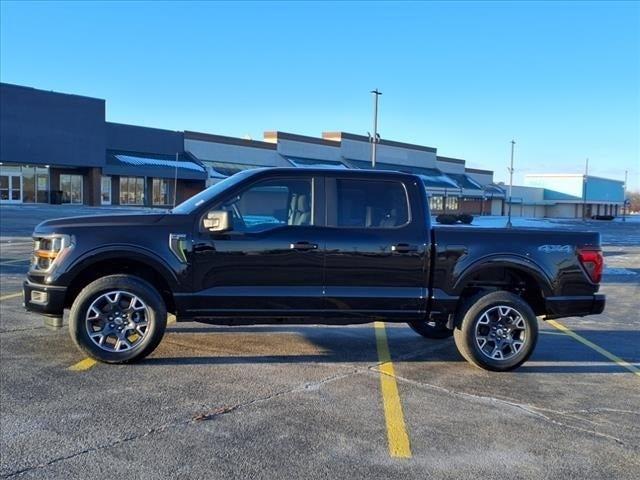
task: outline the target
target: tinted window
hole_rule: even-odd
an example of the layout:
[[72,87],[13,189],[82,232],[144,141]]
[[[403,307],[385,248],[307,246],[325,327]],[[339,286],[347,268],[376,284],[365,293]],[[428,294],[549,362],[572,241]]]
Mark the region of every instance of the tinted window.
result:
[[215,185],[211,186],[183,202],[172,210],[173,213],[182,214],[188,214],[194,212],[197,208],[201,207],[207,203],[215,201],[216,197],[224,195],[224,191],[229,188],[233,188],[233,186],[242,181],[253,173],[249,170],[246,171],[240,172],[217,183]]
[[267,180],[255,184],[239,194],[223,202],[218,208],[230,211],[233,221],[233,227],[234,231],[258,232],[285,225],[298,226],[307,226],[312,224],[312,196],[311,181],[307,179],[280,179],[276,180]]
[[408,201],[405,189],[401,182],[391,181],[349,180],[339,178],[336,182],[337,194],[337,226],[348,227],[373,228],[392,228],[406,224],[409,218]]

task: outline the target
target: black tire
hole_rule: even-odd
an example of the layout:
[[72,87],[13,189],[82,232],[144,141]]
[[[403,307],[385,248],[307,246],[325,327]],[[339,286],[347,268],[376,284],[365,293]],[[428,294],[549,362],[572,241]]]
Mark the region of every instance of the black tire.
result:
[[[87,355],[99,361],[107,363],[124,363],[137,361],[152,353],[161,341],[166,327],[167,313],[165,304],[160,294],[151,284],[135,276],[119,274],[103,277],[91,283],[82,290],[76,298],[70,311],[69,326],[71,336],[75,344]],[[87,314],[92,305],[111,294],[116,301],[122,297],[113,295],[118,292],[126,299],[134,297],[141,301],[137,310],[143,312],[130,315],[128,320],[131,325],[135,326],[133,316],[137,315],[138,320],[146,322],[143,333],[139,333],[131,327],[122,327],[131,331],[132,337],[138,339],[137,343],[132,344],[127,340],[132,346],[124,350],[109,351],[105,348],[112,348],[107,342],[113,342],[120,334],[113,329],[109,329],[109,336],[105,335],[107,345],[101,347],[92,340],[89,332]],[[135,303],[132,299],[127,308],[111,307],[123,312],[128,312]],[[106,318],[97,317],[93,321],[99,323],[110,323]],[[100,337],[101,330],[92,332]],[[110,303],[105,301],[106,308],[110,308]],[[122,321],[118,312],[118,321]],[[113,327],[116,324],[108,324]],[[124,299],[122,303],[126,304]]]
[[[461,355],[470,363],[484,369],[494,371],[509,371],[518,367],[528,359],[534,350],[538,337],[538,321],[531,308],[521,297],[506,291],[495,291],[493,292],[480,294],[468,300],[459,311],[457,325],[454,331],[454,341]],[[496,356],[501,358],[493,358],[492,353]]]
[[410,327],[417,333],[425,338],[434,339],[443,339],[451,337],[453,334],[453,330],[447,328],[445,323],[440,322],[436,322],[425,320],[420,321],[415,321],[407,322]]

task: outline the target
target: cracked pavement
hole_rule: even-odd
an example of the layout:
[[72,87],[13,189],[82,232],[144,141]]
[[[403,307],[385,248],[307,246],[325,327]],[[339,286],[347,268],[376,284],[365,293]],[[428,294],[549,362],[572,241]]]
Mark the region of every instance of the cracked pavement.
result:
[[[401,459],[389,457],[380,387],[380,372],[373,325],[338,327],[314,326],[215,327],[193,323],[171,324],[162,343],[150,358],[140,364],[121,366],[97,365],[85,371],[69,371],[68,367],[83,359],[64,330],[52,331],[43,327],[41,318],[23,312],[20,297],[0,302],[0,478],[100,478],[126,475],[135,478],[404,478],[637,478],[640,465],[640,378],[543,322],[538,347],[531,360],[515,372],[500,374],[475,369],[460,358],[451,340],[425,340],[403,325],[387,325],[387,333],[413,458]],[[640,366],[640,274],[605,275],[603,289],[609,301],[604,315],[560,320],[569,328],[634,365]],[[636,243],[638,224],[623,226],[599,223],[594,228],[602,228],[612,240],[605,248],[607,264],[640,272],[640,246]],[[0,258],[15,260],[29,254],[31,245],[27,237],[9,232],[3,221]],[[18,290],[26,265],[0,263],[1,296]]]

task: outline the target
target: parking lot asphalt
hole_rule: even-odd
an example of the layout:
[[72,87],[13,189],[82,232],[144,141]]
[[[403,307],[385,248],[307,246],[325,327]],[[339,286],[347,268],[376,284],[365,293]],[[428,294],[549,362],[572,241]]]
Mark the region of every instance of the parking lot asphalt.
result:
[[[638,479],[640,459],[640,223],[598,222],[560,222],[559,228],[600,230],[607,263],[602,290],[609,297],[604,315],[558,321],[587,344],[542,321],[540,339],[533,357],[517,371],[499,374],[482,371],[462,361],[451,340],[425,340],[403,325],[386,324],[384,343],[373,324],[346,327],[306,326],[217,327],[193,323],[172,323],[155,354],[139,364],[118,366],[88,363],[69,338],[66,329],[53,331],[43,327],[41,317],[24,312],[18,294],[32,248],[29,236],[36,222],[60,215],[95,213],[96,209],[69,207],[0,207],[0,477],[81,479],[126,476],[134,478],[515,478],[595,478]],[[394,454],[388,428],[389,412],[400,416],[408,441],[406,455]],[[381,378],[394,380],[399,404],[393,408],[393,393]],[[392,363],[386,362],[381,348],[386,344]],[[618,363],[592,347],[606,350]]]

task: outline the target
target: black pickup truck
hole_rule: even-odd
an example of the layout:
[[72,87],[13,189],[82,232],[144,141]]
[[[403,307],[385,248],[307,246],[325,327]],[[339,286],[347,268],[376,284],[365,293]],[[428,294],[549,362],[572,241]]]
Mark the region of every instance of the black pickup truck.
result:
[[518,367],[531,355],[538,337],[537,316],[545,319],[602,313],[606,297],[597,293],[604,263],[597,233],[520,229],[431,226],[426,189],[418,176],[386,171],[275,168],[241,172],[201,192],[167,213],[66,218],[42,222],[34,231],[35,253],[24,287],[25,307],[31,311],[58,318],[70,307],[69,324],[72,339],[85,353],[102,362],[121,363],[143,358],[155,349],[164,334],[168,311],[180,320],[229,325],[291,323],[332,324],[366,323],[375,320],[407,323],[419,334],[431,339],[453,336],[458,349],[469,362],[486,369],[501,371]]

